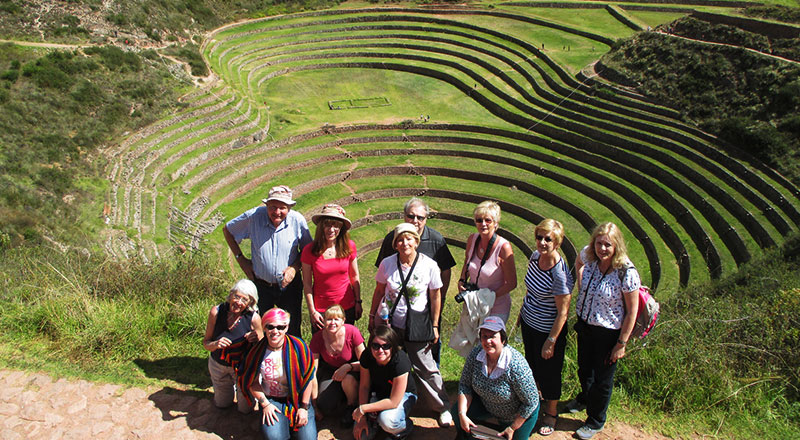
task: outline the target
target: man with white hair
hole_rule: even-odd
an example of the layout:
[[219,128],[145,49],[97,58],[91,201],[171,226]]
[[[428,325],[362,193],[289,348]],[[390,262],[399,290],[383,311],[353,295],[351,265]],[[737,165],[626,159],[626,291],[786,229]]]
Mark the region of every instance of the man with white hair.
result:
[[[249,279],[253,280],[258,290],[259,299],[258,304],[259,310],[266,311],[276,306],[289,312],[291,316],[288,333],[300,337],[300,333],[303,283],[300,271],[300,253],[303,247],[312,241],[308,226],[304,217],[292,208],[296,203],[292,198],[292,191],[288,186],[280,185],[271,188],[267,198],[262,200],[265,205],[251,209],[230,221],[223,228],[223,234],[230,249],[240,267]],[[239,243],[248,237],[251,244],[251,259],[243,255]]]

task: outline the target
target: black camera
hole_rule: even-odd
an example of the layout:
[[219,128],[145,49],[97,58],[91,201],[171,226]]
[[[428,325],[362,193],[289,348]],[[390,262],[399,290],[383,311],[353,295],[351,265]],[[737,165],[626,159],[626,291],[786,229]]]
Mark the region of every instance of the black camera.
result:
[[480,290],[479,289],[477,285],[478,284],[467,282],[462,282],[463,287],[464,285],[465,290],[458,293],[455,297],[456,302],[461,303],[464,301],[464,296],[467,292]]

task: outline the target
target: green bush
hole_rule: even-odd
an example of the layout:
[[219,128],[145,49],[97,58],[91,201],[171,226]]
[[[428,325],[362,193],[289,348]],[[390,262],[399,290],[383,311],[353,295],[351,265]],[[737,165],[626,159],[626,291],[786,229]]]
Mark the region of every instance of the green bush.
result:
[[[642,92],[681,111],[685,118],[774,166],[791,180],[800,181],[800,172],[794,158],[800,154],[800,139],[792,121],[784,122],[800,113],[800,69],[797,65],[776,60],[735,47],[713,46],[672,38],[652,32],[644,32],[621,42],[618,47],[603,57],[603,63],[641,85]],[[680,20],[669,25],[680,29],[689,28],[692,34],[741,35],[742,30],[720,32],[720,28],[698,21]],[[740,36],[738,42],[751,39],[756,42],[760,36]]]

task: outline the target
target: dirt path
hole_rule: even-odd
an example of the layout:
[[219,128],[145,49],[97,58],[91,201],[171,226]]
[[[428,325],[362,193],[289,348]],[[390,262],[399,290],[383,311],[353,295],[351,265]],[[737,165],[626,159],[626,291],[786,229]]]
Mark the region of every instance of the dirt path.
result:
[[[260,439],[258,416],[252,415],[241,415],[234,409],[219,410],[212,405],[210,392],[188,392],[170,388],[126,388],[118,385],[94,383],[83,380],[53,379],[45,374],[0,369],[0,438],[5,440],[26,439],[174,439]],[[414,440],[441,440],[454,438],[455,428],[439,428],[430,414],[416,414]],[[611,421],[597,439],[664,439],[665,437],[647,434],[633,427]],[[319,439],[351,439],[350,430],[339,429],[336,421],[326,420],[320,424]],[[580,424],[579,419],[563,417],[559,420],[558,431],[548,438],[555,439],[569,439]],[[535,434],[531,439],[544,438]]]

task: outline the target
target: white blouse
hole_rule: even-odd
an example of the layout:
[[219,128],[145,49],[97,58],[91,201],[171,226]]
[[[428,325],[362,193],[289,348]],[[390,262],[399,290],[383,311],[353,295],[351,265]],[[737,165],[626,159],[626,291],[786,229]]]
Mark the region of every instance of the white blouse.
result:
[[582,272],[581,287],[577,300],[576,309],[578,317],[589,324],[610,329],[620,329],[624,320],[625,310],[623,292],[638,291],[641,284],[639,274],[635,267],[628,261],[625,267],[608,271],[605,275],[599,268],[597,260],[588,262],[588,245],[582,249],[580,257],[585,264]]

